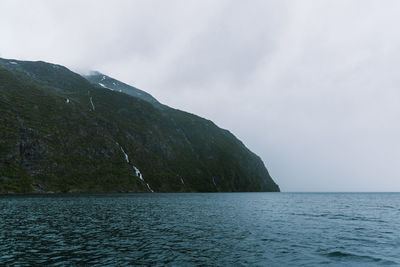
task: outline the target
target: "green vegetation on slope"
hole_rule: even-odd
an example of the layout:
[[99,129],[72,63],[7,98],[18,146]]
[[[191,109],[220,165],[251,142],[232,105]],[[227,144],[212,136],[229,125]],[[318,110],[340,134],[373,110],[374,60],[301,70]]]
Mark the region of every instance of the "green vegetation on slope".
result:
[[[271,179],[262,161],[230,133],[217,127],[214,123],[191,114],[166,107],[161,108],[155,107],[153,103],[119,92],[92,85],[84,78],[61,66],[40,62],[13,61],[0,59],[0,192],[19,192],[148,192],[152,189],[157,192],[279,191],[279,187]],[[145,180],[139,178],[134,168],[139,169]],[[126,162],[125,152],[128,157]]]

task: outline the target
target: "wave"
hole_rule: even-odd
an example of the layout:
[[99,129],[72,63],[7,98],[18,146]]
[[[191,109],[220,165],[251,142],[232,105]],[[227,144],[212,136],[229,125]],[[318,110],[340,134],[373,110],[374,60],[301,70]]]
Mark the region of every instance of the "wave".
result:
[[358,255],[353,253],[347,252],[345,252],[337,250],[337,251],[330,252],[325,254],[327,257],[335,259],[344,260],[348,259],[349,260],[356,261],[369,262],[373,262],[391,265],[396,265],[399,263],[388,260],[382,258],[378,258],[367,255]]

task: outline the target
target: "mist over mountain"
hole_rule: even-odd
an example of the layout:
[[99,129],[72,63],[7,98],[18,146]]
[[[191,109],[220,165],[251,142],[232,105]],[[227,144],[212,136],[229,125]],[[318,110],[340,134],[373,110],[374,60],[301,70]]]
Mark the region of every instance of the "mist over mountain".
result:
[[84,77],[69,70],[65,67],[40,61],[36,62],[0,59],[0,156],[0,193],[55,192],[224,192],[247,191],[279,191],[279,187],[271,178],[261,159],[253,153],[240,141],[228,131],[220,128],[210,121],[189,113],[171,108],[160,103],[148,93],[100,73],[94,72]]
[[112,78],[97,71],[93,71],[88,75],[83,76],[95,86],[99,86],[105,88],[115,91],[122,92],[135,97],[139,98],[152,104],[154,107],[161,108],[164,106],[158,102],[155,98],[148,93],[144,91],[124,83]]

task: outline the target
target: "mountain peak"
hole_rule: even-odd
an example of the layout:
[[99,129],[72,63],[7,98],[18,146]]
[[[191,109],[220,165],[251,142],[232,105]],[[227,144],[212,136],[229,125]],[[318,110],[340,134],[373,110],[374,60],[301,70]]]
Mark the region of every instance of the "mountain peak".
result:
[[155,107],[161,109],[165,106],[155,99],[153,96],[146,92],[135,87],[129,85],[113,78],[106,75],[98,71],[92,71],[87,75],[82,76],[95,86],[109,89],[115,91],[124,93],[141,99],[152,104]]
[[[272,191],[279,191],[260,158],[245,147],[243,143],[228,131],[203,118],[162,105],[149,94],[143,91],[100,73],[86,76],[86,79],[62,66],[41,62],[34,62],[0,59],[0,138],[0,193],[15,192],[187,192]],[[112,90],[103,89],[99,83]],[[123,89],[124,93],[115,92]]]

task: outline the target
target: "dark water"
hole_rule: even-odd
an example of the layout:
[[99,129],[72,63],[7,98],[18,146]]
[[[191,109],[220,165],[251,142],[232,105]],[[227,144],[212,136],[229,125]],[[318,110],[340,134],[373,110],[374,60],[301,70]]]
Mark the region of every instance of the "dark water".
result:
[[235,194],[147,194],[113,195],[47,196],[0,196],[0,265],[118,265],[176,265],[261,266],[340,265],[351,266],[400,265],[400,194],[394,193],[261,193],[239,193]]

